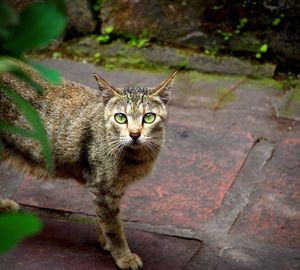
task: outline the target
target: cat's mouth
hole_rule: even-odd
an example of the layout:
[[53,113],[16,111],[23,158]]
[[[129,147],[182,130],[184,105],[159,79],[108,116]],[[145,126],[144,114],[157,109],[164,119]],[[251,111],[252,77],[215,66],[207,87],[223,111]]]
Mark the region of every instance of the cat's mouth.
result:
[[129,147],[134,148],[141,148],[144,144],[139,140],[131,140],[128,144]]

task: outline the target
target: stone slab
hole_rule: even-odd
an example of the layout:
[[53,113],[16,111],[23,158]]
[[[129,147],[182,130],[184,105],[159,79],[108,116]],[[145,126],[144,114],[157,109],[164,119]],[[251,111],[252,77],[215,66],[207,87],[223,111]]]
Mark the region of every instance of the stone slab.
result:
[[231,235],[240,237],[243,236],[262,241],[282,247],[300,249],[300,158],[300,137],[288,138],[282,141],[274,153],[266,167],[256,191],[252,194],[249,204],[239,217],[231,231]]
[[[102,250],[96,239],[96,235],[95,226],[86,224],[78,224],[67,221],[51,219],[45,219],[42,233],[32,238],[27,239],[13,251],[0,257],[0,269],[11,270],[20,270],[24,269],[37,270],[43,269],[44,270],[84,270],[88,269],[93,270],[104,270],[117,269],[109,253]],[[129,244],[133,252],[138,253],[142,259],[144,264],[144,269],[155,269],[159,270],[172,269],[176,270],[182,269],[201,246],[200,242],[192,240],[187,240],[174,237],[169,237],[138,231],[127,230],[126,233],[128,237]]]
[[270,253],[267,249],[263,251],[258,251],[254,249],[244,248],[229,248],[222,250],[216,250],[210,247],[206,247],[198,252],[184,269],[187,270],[272,270],[276,269],[289,270],[296,270],[300,268],[300,263],[299,258],[294,257],[284,256],[280,253]]
[[273,102],[273,105],[276,112],[276,116],[279,117],[300,121],[300,83],[298,83],[298,85],[293,89],[288,92],[283,96],[279,99]]
[[[146,179],[131,186],[126,194],[123,204],[123,210],[125,221],[138,222],[156,225],[169,225],[184,228],[190,228],[197,229],[205,224],[221,206],[225,195],[233,183],[237,173],[243,164],[253,143],[253,139],[250,134],[236,133],[226,133],[205,128],[187,128],[173,124],[168,127],[167,141],[153,174]],[[22,184],[14,195],[14,199],[22,204],[44,208],[89,214],[94,214],[94,209],[91,202],[91,196],[85,187],[73,181],[60,180],[56,181],[47,181],[28,178]]]

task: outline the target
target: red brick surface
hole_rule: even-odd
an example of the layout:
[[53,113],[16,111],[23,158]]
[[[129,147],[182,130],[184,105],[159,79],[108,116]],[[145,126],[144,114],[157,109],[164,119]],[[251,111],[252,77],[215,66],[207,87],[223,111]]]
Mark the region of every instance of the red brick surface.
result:
[[[117,269],[110,255],[101,249],[96,239],[95,226],[86,224],[76,224],[71,222],[51,219],[46,219],[44,222],[44,230],[40,235],[26,240],[12,252],[0,257],[1,270],[22,270],[26,269],[35,270],[100,270]],[[177,238],[158,235],[145,232],[128,230],[126,233],[128,237],[129,244],[133,252],[138,253],[145,265],[143,269],[154,270],[152,269],[161,270],[171,269],[178,270],[183,268],[200,247],[200,242],[192,240],[186,240]]]
[[283,141],[278,147],[274,153],[272,158],[266,167],[261,179],[261,183],[253,195],[250,203],[241,216],[231,232],[232,234],[245,235],[265,242],[272,243],[282,247],[296,248],[300,249],[300,157],[300,138],[290,138]]
[[[124,219],[131,221],[137,221],[157,225],[171,225],[179,227],[196,228],[206,223],[216,210],[220,208],[225,194],[231,186],[238,171],[241,167],[253,143],[251,136],[247,134],[229,134],[208,129],[192,128],[184,129],[174,125],[170,125],[167,143],[159,160],[155,172],[147,179],[132,186],[127,193],[123,205]],[[94,210],[89,193],[85,187],[73,181],[49,181],[37,180],[28,178],[20,187],[14,196],[17,201],[23,204],[40,207],[81,213],[94,214]]]

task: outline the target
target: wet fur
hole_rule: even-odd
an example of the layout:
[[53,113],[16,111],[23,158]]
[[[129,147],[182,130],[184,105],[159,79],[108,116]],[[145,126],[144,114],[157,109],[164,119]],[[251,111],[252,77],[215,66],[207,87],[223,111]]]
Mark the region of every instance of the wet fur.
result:
[[[42,85],[45,91],[43,95],[39,95],[27,85],[10,74],[6,73],[2,75],[2,80],[16,91],[36,108],[43,120],[51,145],[56,168],[54,175],[50,175],[45,169],[44,160],[37,142],[29,138],[25,138],[14,134],[2,132],[1,137],[5,147],[1,156],[1,160],[22,170],[24,173],[34,175],[40,178],[72,178],[86,183],[93,195],[98,220],[97,224],[98,238],[103,248],[110,251],[118,267],[122,269],[138,269],[142,267],[142,262],[138,256],[131,253],[126,240],[119,212],[121,199],[128,185],[150,173],[156,161],[164,139],[164,125],[168,115],[167,111],[170,87],[175,74],[171,76],[156,88],[140,87],[131,87],[124,89],[114,88],[100,77],[95,76],[99,86],[99,91],[70,81],[64,81],[61,86],[54,86],[44,81],[33,71],[22,64],[23,69]],[[0,95],[0,114],[4,121],[11,123],[18,127],[30,129],[29,125],[21,113],[5,94],[1,90]],[[131,147],[129,133],[137,130],[141,133],[144,141],[140,147]],[[146,125],[141,123],[142,116],[149,111],[156,113],[158,120],[152,125]],[[120,111],[125,112],[128,118],[127,126],[118,124],[113,119],[114,114]],[[4,207],[4,200],[0,200],[0,209]]]

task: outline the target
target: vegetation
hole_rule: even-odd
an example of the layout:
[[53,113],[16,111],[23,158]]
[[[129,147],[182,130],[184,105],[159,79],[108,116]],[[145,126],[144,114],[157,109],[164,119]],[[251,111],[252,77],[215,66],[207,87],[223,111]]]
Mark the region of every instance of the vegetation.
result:
[[[0,2],[0,90],[9,97],[21,111],[28,122],[31,126],[31,130],[22,129],[4,121],[0,117],[0,132],[11,132],[23,136],[31,138],[39,142],[42,152],[44,156],[47,169],[51,172],[54,170],[54,164],[52,158],[50,144],[48,140],[46,131],[39,115],[29,103],[13,89],[8,86],[3,82],[1,74],[5,72],[9,72],[25,82],[30,87],[39,94],[43,95],[43,88],[18,66],[18,61],[23,62],[35,69],[42,76],[51,83],[58,84],[61,80],[59,73],[55,70],[47,68],[24,57],[24,54],[32,50],[40,48],[47,45],[56,37],[62,33],[65,23],[64,9],[65,5],[62,0],[51,0],[43,2],[39,2],[28,5],[18,14],[4,1]],[[22,213],[15,214],[0,214],[0,254],[10,249],[24,237],[35,234],[41,230],[41,223],[38,218],[33,215]],[[2,149],[4,143],[0,141]]]

